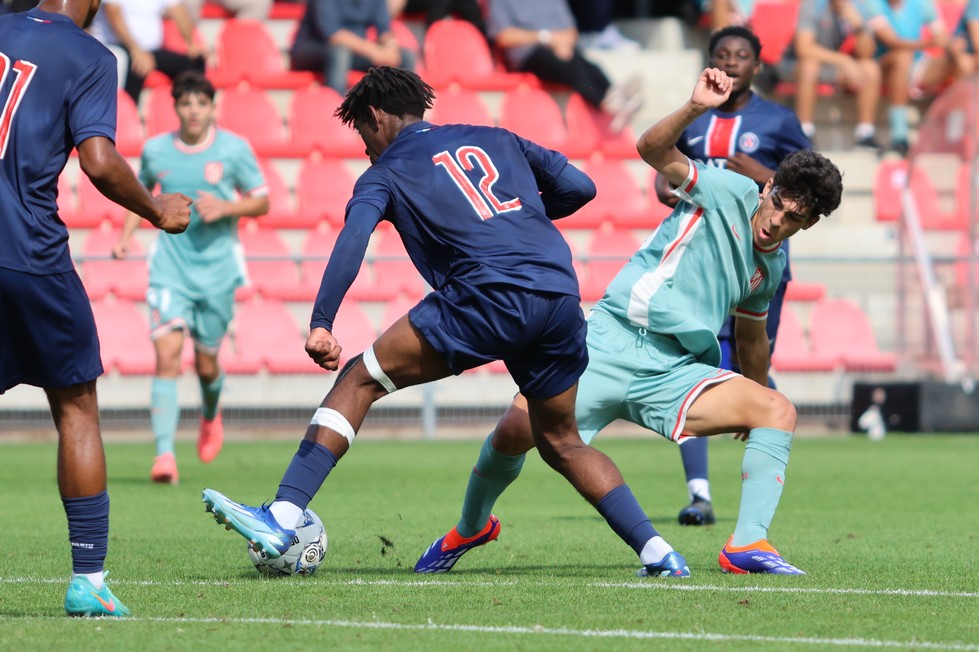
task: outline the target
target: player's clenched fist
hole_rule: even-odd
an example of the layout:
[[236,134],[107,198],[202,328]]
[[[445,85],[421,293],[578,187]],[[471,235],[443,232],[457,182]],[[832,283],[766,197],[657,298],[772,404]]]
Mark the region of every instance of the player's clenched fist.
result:
[[320,327],[312,329],[306,341],[305,350],[312,360],[321,367],[329,371],[337,370],[340,355],[342,348],[330,331]]
[[170,193],[157,196],[155,202],[159,208],[158,219],[154,222],[154,226],[169,233],[181,233],[187,228],[190,218],[190,206],[192,202],[191,198],[180,193]]
[[694,105],[706,109],[716,108],[727,100],[733,87],[733,80],[724,72],[716,68],[707,68],[700,75],[692,94],[691,100]]

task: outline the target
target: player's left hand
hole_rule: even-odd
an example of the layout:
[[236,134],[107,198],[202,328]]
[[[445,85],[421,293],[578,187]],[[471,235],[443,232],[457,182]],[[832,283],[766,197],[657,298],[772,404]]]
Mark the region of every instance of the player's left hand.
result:
[[203,191],[199,191],[194,205],[202,220],[206,223],[214,222],[228,216],[228,202],[224,201],[209,193]]
[[306,352],[314,362],[327,371],[335,371],[338,367],[339,359],[342,348],[331,332],[321,327],[311,329],[305,347]]
[[716,68],[706,68],[700,75],[691,96],[691,101],[694,106],[699,107],[704,111],[721,106],[730,96],[734,81],[724,72]]
[[726,169],[733,171],[750,178],[758,183],[764,184],[774,176],[774,172],[762,164],[756,159],[749,155],[738,151],[735,155],[727,159]]

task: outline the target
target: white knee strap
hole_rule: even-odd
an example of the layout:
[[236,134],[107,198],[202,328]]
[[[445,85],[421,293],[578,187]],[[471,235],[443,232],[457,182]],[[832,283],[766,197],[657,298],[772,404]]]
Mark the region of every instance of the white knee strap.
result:
[[362,358],[367,370],[373,379],[377,381],[389,393],[393,393],[398,389],[382,369],[371,346],[363,354]]
[[353,443],[356,433],[352,426],[342,414],[335,410],[328,408],[321,407],[316,410],[310,424],[329,428],[337,432],[346,438],[351,446]]

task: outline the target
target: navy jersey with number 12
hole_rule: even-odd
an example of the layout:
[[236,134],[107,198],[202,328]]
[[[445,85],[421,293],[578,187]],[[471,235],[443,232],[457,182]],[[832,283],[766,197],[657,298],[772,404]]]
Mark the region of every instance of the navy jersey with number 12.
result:
[[541,147],[504,129],[463,125],[436,126],[424,121],[407,126],[358,180],[347,210],[359,202],[368,202],[382,212],[382,218],[394,224],[414,265],[433,288],[441,288],[448,280],[460,280],[473,285],[499,283],[529,289],[579,296],[578,283],[572,267],[570,247],[548,218],[539,192],[569,164],[565,155]]

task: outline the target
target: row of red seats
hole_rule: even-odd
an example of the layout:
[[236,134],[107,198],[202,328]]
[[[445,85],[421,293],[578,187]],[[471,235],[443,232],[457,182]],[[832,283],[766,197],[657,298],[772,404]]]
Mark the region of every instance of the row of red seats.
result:
[[[258,224],[271,228],[314,229],[323,223],[336,227],[342,226],[346,204],[352,194],[355,178],[341,160],[312,157],[304,161],[296,180],[295,202],[282,176],[268,160],[262,160],[261,165],[268,185],[271,208],[269,214],[257,219]],[[593,229],[609,223],[618,227],[650,230],[658,225],[671,211],[659,202],[654,192],[655,172],[651,167],[645,174],[645,185],[638,182],[624,161],[613,159],[587,160],[581,167],[595,182],[598,190],[596,198],[573,215],[555,223],[562,229]],[[121,226],[125,219],[125,209],[105,198],[84,174],[79,174],[75,194],[65,176],[59,180],[59,213],[63,221],[71,228],[96,228],[106,222],[114,226]]]
[[880,351],[869,318],[856,303],[846,299],[823,299],[814,303],[810,312],[810,325],[807,338],[806,331],[793,309],[787,305],[782,311],[778,335],[772,359],[773,370],[781,372],[829,372],[841,369],[852,372],[894,372],[897,365],[897,356],[893,353]]
[[912,193],[922,227],[927,230],[965,230],[968,225],[972,192],[979,192],[979,185],[970,181],[970,165],[968,161],[962,163],[956,173],[954,205],[949,209],[943,208],[939,195],[927,170],[920,166],[909,167],[908,160],[887,160],[879,163],[874,182],[874,195],[876,220],[884,222],[897,222],[902,214],[902,194],[907,187]]

